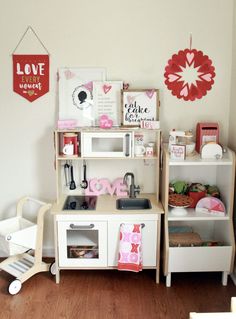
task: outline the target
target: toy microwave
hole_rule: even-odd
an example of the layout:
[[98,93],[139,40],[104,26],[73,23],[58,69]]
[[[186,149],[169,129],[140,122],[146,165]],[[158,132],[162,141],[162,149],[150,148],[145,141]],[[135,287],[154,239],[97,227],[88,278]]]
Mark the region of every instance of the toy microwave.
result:
[[219,127],[218,123],[198,123],[196,129],[196,151],[200,153],[201,147],[203,144],[211,142],[219,143]]

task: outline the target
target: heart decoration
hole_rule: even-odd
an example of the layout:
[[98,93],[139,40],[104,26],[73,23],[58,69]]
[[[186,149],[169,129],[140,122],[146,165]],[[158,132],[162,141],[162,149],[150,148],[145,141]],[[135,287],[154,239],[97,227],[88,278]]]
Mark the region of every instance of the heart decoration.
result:
[[113,126],[113,122],[112,119],[111,119],[106,115],[101,115],[99,119],[99,124],[100,128],[105,128],[103,129],[111,128]]
[[189,65],[191,65],[193,61],[194,57],[194,53],[192,52],[193,53],[188,52],[186,55],[187,61]]
[[113,88],[111,87],[113,86],[109,85],[104,84],[102,88],[103,88],[103,92],[106,94]]
[[186,97],[188,94],[188,90],[187,86],[183,86],[185,87],[181,90],[180,95]]
[[145,92],[149,99],[150,97],[150,100],[153,96],[155,92],[155,90],[153,89],[149,90],[148,90]]
[[[180,50],[177,54],[173,54],[166,67],[164,75],[165,79],[165,83],[167,87],[171,92],[175,96],[179,99],[182,99],[186,101],[193,101],[196,99],[200,99],[206,95],[207,91],[211,90],[214,83],[215,72],[215,68],[212,64],[212,60],[206,55],[201,51],[194,49],[183,49],[185,50]],[[191,77],[187,76],[191,73]]]
[[168,76],[169,82],[173,82],[179,79],[180,77],[180,76],[173,74],[169,74]]
[[127,100],[129,105],[133,103],[135,99],[135,97],[133,96],[128,95],[127,98]]
[[212,78],[212,76],[209,72],[208,74],[201,75],[200,78],[208,82],[210,82]]
[[35,93],[34,90],[28,90],[27,92],[29,96],[35,95],[33,94]]
[[128,83],[124,83],[123,86],[123,90],[128,90],[130,85]]

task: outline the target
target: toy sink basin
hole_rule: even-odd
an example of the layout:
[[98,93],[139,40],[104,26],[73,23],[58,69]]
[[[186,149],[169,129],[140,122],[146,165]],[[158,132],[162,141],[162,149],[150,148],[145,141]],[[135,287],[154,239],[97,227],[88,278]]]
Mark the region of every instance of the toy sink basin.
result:
[[150,200],[145,198],[121,198],[116,200],[116,208],[119,210],[137,210],[150,209],[152,208]]

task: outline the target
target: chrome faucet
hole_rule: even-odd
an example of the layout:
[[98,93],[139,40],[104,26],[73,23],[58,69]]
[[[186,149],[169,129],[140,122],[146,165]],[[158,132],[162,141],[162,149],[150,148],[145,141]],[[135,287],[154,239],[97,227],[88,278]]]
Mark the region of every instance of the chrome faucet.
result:
[[129,197],[132,198],[136,198],[136,194],[139,194],[140,192],[140,188],[139,186],[135,186],[134,179],[134,174],[130,172],[127,172],[124,176],[123,181],[124,185],[126,183],[127,185],[127,179],[129,175],[131,177],[131,181],[129,193]]

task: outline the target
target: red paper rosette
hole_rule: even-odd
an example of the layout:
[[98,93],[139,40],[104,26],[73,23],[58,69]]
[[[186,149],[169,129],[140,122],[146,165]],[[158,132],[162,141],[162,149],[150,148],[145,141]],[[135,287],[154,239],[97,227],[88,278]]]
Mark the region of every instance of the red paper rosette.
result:
[[207,91],[209,91],[214,83],[215,71],[214,65],[212,67],[212,62],[207,55],[204,55],[202,51],[198,51],[195,49],[186,49],[178,52],[178,54],[174,54],[168,62],[168,64],[165,68],[165,83],[174,96],[180,99],[182,98],[186,101],[193,101],[196,99],[200,99],[207,94]]

